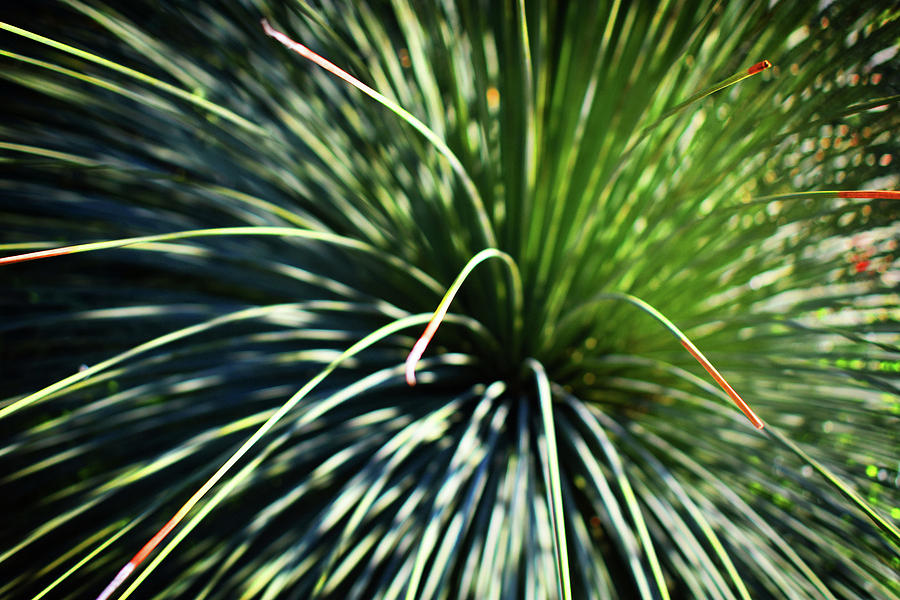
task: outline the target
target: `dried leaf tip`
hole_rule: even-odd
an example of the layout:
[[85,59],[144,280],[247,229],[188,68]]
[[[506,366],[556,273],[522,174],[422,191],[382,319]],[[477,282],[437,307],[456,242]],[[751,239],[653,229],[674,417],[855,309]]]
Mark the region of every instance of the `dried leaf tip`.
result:
[[840,198],[874,199],[900,200],[900,191],[890,190],[850,190],[846,191],[841,191],[836,194]]
[[426,327],[426,329],[417,341],[408,356],[405,365],[405,375],[407,384],[410,386],[416,385],[415,369],[418,362],[421,358],[426,348],[433,337],[446,312],[446,308],[439,308],[435,315]]
[[764,70],[769,68],[772,66],[771,62],[767,60],[762,61],[757,63],[747,69],[748,75],[753,75]]
[[681,343],[688,351],[712,377],[716,382],[726,393],[756,429],[761,430],[765,427],[764,423],[710,362],[691,341],[686,338],[682,337]]

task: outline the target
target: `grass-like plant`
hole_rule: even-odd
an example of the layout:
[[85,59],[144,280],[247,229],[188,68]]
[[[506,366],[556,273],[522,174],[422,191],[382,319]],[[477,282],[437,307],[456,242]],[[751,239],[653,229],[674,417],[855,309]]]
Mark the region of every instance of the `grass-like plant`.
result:
[[312,598],[900,598],[900,366],[898,132],[900,8],[877,2],[561,2],[530,0],[434,2],[101,2],[64,0],[0,9],[0,288],[1,505],[0,598]]

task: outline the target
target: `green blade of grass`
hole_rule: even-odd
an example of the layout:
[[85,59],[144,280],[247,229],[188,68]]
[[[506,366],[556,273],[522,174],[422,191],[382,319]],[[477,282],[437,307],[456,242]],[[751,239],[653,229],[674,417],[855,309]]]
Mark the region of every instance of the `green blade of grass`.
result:
[[305,46],[293,40],[274,28],[264,18],[262,25],[265,33],[290,49],[353,86],[372,98],[405,121],[429,141],[441,155],[445,157],[462,182],[477,214],[484,243],[489,246],[496,246],[496,238],[482,199],[480,193],[460,160],[440,137],[431,129],[417,118],[392,100],[357,79],[333,63],[313,52]]
[[54,48],[102,66],[154,87],[211,112],[248,131],[261,135],[267,135],[264,129],[231,111],[219,105],[184,90],[135,70],[74,47],[51,39],[4,22],[0,22],[0,29],[8,31],[34,41]]
[[[173,516],[135,555],[116,575],[98,597],[98,600],[106,600],[129,576],[181,522],[211,489],[227,474],[236,463],[286,415],[322,381],[349,358],[389,336],[406,328],[426,322],[431,315],[414,315],[393,322],[373,332],[351,346],[308,382],[290,398],[232,454],[224,464],[197,490]],[[127,597],[184,536],[173,539],[125,593],[122,597]],[[308,422],[313,421],[334,406],[323,404],[303,415],[303,421]],[[190,520],[191,528],[195,527],[206,512],[197,515]],[[232,487],[237,482],[231,482]]]
[[425,330],[411,350],[406,363],[406,380],[410,386],[415,385],[415,367],[441,323],[459,289],[473,270],[481,263],[492,258],[500,259],[507,266],[511,284],[511,297],[513,320],[513,331],[517,332],[521,327],[521,311],[523,294],[521,279],[517,265],[509,255],[493,248],[489,248],[481,251],[470,259],[443,296]]
[[900,530],[877,512],[856,492],[821,463],[813,458],[780,432],[776,430],[768,429],[767,433],[768,437],[797,456],[806,464],[810,466],[824,478],[848,500],[862,512],[884,533],[886,538],[892,542],[900,555]]
[[542,452],[542,457],[546,462],[543,469],[547,499],[547,509],[551,518],[557,580],[557,589],[560,599],[571,600],[572,594],[569,571],[570,569],[566,538],[566,516],[563,509],[562,491],[560,482],[559,457],[556,441],[556,426],[554,422],[551,392],[548,378],[542,365],[534,359],[527,359],[526,366],[535,373],[544,437],[546,441],[545,457]]

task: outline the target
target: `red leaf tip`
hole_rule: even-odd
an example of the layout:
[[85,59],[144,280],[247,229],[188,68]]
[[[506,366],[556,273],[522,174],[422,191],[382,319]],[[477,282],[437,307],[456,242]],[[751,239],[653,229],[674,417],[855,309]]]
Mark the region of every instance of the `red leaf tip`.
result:
[[900,200],[900,191],[890,190],[850,190],[848,191],[841,191],[836,194],[840,198],[878,199],[896,200]]
[[747,69],[748,75],[753,75],[766,69],[770,68],[772,65],[769,60],[764,60],[757,63]]

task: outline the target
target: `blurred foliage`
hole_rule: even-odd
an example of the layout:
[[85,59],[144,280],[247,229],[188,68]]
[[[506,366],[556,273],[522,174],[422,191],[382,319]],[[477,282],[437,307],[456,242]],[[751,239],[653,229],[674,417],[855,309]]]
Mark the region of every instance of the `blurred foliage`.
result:
[[[557,563],[565,564],[575,598],[898,598],[900,555],[891,531],[900,520],[900,328],[897,200],[837,197],[836,190],[899,188],[900,8],[896,3],[843,2],[475,2],[103,2],[63,0],[3,6],[0,41],[0,247],[4,255],[78,243],[210,228],[254,227],[257,234],[189,236],[0,267],[0,509],[8,516],[0,534],[0,597],[92,597],[242,443],[292,397],[296,403],[199,504],[139,574],[138,598],[555,598]],[[488,261],[465,281],[410,388],[402,364],[429,315],[467,261],[487,246],[506,252],[520,271],[525,295],[515,311],[505,265]],[[262,17],[402,106],[444,140],[464,173],[397,115],[263,34]],[[660,324],[628,303],[595,300],[609,291],[634,295],[664,313],[702,349],[769,426],[758,433]],[[765,58],[775,65],[647,128],[678,103]],[[398,329],[347,359],[306,395],[295,394],[353,344],[386,325]],[[854,489],[885,525],[880,529],[844,493]],[[557,531],[547,493],[561,490],[562,520]],[[553,551],[556,531],[565,533],[568,561]],[[549,400],[556,444],[547,436]]]

